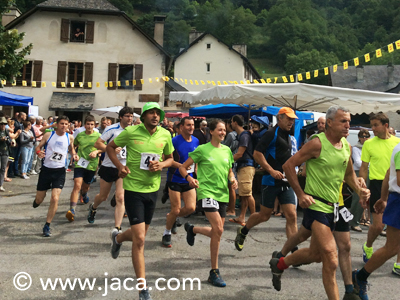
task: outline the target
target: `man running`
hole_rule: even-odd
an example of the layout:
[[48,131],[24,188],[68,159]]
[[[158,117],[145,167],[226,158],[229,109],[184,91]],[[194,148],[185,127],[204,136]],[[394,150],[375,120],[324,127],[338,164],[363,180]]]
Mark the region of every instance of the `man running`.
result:
[[[47,189],[52,189],[50,202],[46,222],[43,228],[43,237],[51,237],[50,224],[57,210],[59,197],[65,182],[65,169],[68,152],[68,149],[76,161],[80,158],[76,155],[74,147],[74,138],[70,135],[67,132],[69,125],[69,120],[67,116],[62,116],[57,119],[57,129],[52,132],[45,133],[39,144],[35,149],[36,152],[39,158],[44,158],[43,161],[38,180],[36,197],[33,203],[33,208],[37,208],[43,201],[46,195]],[[45,146],[44,150],[41,149]]]
[[390,135],[388,127],[389,127],[389,119],[385,113],[379,113],[370,117],[371,127],[375,136],[364,143],[361,154],[362,163],[358,174],[366,180],[369,175],[370,183],[369,188],[371,192],[371,197],[369,202],[371,215],[372,215],[372,223],[368,231],[367,240],[363,247],[363,261],[366,263],[373,254],[373,244],[376,239],[382,232],[384,225],[382,222],[382,214],[377,214],[374,209],[374,205],[381,197],[382,182],[390,165],[390,158],[394,148],[400,141],[400,139],[394,136]]
[[[98,206],[108,198],[113,182],[115,182],[116,188],[115,196],[116,204],[115,212],[114,216],[115,220],[115,228],[121,231],[121,225],[125,210],[124,199],[123,179],[118,176],[118,170],[110,159],[107,153],[99,170],[100,180],[100,193],[95,196],[94,203],[89,206],[88,223],[94,223]],[[106,151],[106,145],[115,139],[124,129],[132,124],[133,118],[133,108],[129,107],[124,107],[119,112],[119,116],[120,122],[108,127],[97,141],[96,140],[95,147],[101,151]],[[116,150],[117,157],[120,163],[125,166],[126,164],[126,147],[123,148],[119,147]]]
[[[145,237],[149,227],[155,210],[157,195],[161,181],[161,169],[170,167],[173,162],[172,154],[174,150],[170,133],[159,125],[160,119],[164,119],[165,114],[156,102],[149,102],[144,105],[141,117],[142,124],[128,127],[115,139],[108,144],[106,149],[110,159],[117,168],[119,172],[120,177],[125,178],[123,181],[125,207],[131,227],[122,233],[115,229],[111,233],[112,244],[111,253],[114,259],[118,257],[121,245],[125,241],[132,241],[132,259],[133,265],[137,278],[145,279],[145,270],[144,249]],[[117,156],[116,151],[117,147],[126,147],[127,151],[127,155],[126,166],[122,165]],[[141,290],[139,295],[139,299],[147,300],[151,299],[148,288]]]
[[[398,144],[393,151],[390,162],[390,168],[387,173],[382,184],[381,197],[375,204],[374,207],[375,214],[383,214],[382,220],[387,226],[387,238],[385,246],[379,249],[370,257],[368,261],[362,269],[353,271],[353,281],[355,288],[359,290],[359,295],[362,300],[368,300],[367,289],[368,284],[367,280],[371,273],[383,265],[388,260],[400,252],[400,169],[400,144]],[[362,206],[367,207],[365,201]],[[392,271],[395,272],[395,267]]]
[[75,161],[74,176],[74,186],[70,198],[70,210],[65,214],[69,222],[73,222],[75,217],[77,203],[80,195],[81,194],[83,200],[86,205],[89,201],[88,191],[93,180],[98,164],[98,156],[102,151],[95,148],[94,146],[100,135],[99,131],[94,131],[95,123],[95,119],[92,115],[88,115],[85,119],[85,126],[86,130],[78,134],[74,140],[74,144],[78,149],[78,156],[81,158],[77,161]]
[[286,234],[288,238],[296,234],[297,230],[296,198],[293,190],[289,185],[283,173],[282,165],[292,156],[292,144],[290,132],[297,117],[292,109],[288,107],[284,107],[279,110],[277,117],[277,125],[267,131],[261,138],[254,152],[255,161],[269,174],[262,177],[262,202],[260,208],[260,212],[252,214],[244,227],[238,228],[235,243],[235,247],[239,252],[243,249],[245,239],[250,229],[262,222],[265,222],[269,220],[273,212],[275,199],[278,198],[280,204],[286,218]]
[[[193,118],[183,117],[179,125],[180,134],[172,139],[174,150],[173,155],[174,161],[172,165],[168,170],[167,177],[167,182],[169,197],[171,205],[171,211],[167,214],[166,227],[162,239],[162,245],[168,248],[172,247],[171,238],[171,232],[176,234],[177,223],[176,221],[177,217],[189,215],[195,211],[196,205],[196,192],[194,188],[189,185],[187,178],[183,178],[179,172],[179,167],[189,158],[188,154],[196,149],[199,145],[199,141],[196,137],[192,136],[194,129],[194,123]],[[189,177],[193,177],[193,173],[196,169],[194,163],[187,172]],[[181,209],[181,197],[184,202],[184,207]]]
[[[275,289],[279,291],[281,287],[281,276],[284,270],[293,265],[323,261],[322,274],[324,287],[329,299],[339,300],[339,292],[336,280],[337,256],[335,239],[332,232],[339,217],[338,204],[340,186],[344,178],[348,185],[366,201],[369,197],[369,190],[361,186],[354,172],[350,155],[350,147],[345,137],[349,135],[350,121],[350,114],[346,108],[338,106],[331,106],[326,113],[327,124],[325,133],[321,133],[302,147],[303,148],[287,161],[283,166],[288,181],[298,197],[300,205],[303,209],[303,220],[302,224],[306,229],[311,231],[311,240],[309,248],[303,248],[286,257],[270,259],[270,265],[273,277],[272,281]],[[295,168],[306,161],[307,179],[304,192],[300,187]]]

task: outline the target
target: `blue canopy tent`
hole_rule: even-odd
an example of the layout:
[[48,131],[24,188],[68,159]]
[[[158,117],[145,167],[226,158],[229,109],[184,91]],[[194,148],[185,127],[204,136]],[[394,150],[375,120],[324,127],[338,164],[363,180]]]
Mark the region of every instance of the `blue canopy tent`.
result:
[[221,104],[213,105],[208,105],[192,108],[189,109],[189,116],[196,116],[213,117],[217,118],[226,119],[231,117],[237,114],[242,115],[247,119],[249,115],[260,115],[265,114],[265,107],[263,107],[252,105],[249,108],[249,105]]
[[5,106],[21,106],[28,107],[29,103],[33,105],[33,97],[29,97],[25,96],[17,95],[0,91],[0,105]]

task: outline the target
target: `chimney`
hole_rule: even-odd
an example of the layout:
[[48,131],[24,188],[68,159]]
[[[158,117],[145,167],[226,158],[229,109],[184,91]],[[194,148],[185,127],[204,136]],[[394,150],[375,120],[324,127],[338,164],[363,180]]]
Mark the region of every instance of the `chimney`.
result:
[[5,26],[21,15],[21,13],[18,8],[14,7],[10,7],[9,10],[2,15],[2,26]]
[[164,31],[164,25],[166,17],[165,15],[155,15],[154,18],[154,24],[155,22],[154,31],[154,40],[159,44],[162,46],[163,46]]
[[388,83],[390,84],[394,83],[394,67],[392,63],[390,62],[389,62],[387,67],[388,77]]
[[200,36],[205,32],[203,32],[197,31],[194,27],[189,33],[189,44],[190,44]]
[[232,48],[241,54],[245,57],[247,57],[247,45],[245,44],[236,44],[231,46],[233,47]]
[[363,82],[364,78],[363,80],[364,74],[364,67],[360,65],[356,67],[356,70],[357,82]]

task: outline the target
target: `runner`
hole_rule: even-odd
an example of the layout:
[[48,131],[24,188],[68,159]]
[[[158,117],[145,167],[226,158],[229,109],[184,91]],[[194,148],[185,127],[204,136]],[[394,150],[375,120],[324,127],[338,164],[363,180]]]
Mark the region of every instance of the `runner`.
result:
[[[347,109],[339,106],[333,106],[328,109],[326,116],[327,121],[325,133],[321,133],[304,145],[302,149],[292,157],[283,165],[283,169],[290,184],[297,196],[304,215],[302,224],[306,229],[311,231],[311,240],[310,247],[301,249],[286,257],[270,259],[270,265],[273,277],[272,281],[275,289],[279,291],[281,287],[281,274],[291,265],[323,261],[322,274],[324,287],[329,299],[339,299],[339,293],[336,280],[337,257],[336,246],[332,231],[339,217],[338,210],[339,188],[344,178],[351,188],[360,195],[360,198],[367,200],[369,196],[369,190],[361,187],[354,172],[350,155],[350,147],[345,137],[349,135],[350,121],[350,114]],[[305,192],[301,188],[294,168],[300,165],[306,161],[307,178]]]
[[[171,240],[171,232],[175,234],[178,225],[177,218],[180,217],[192,214],[195,210],[196,202],[196,192],[194,188],[190,186],[187,180],[181,176],[178,169],[188,158],[188,154],[196,149],[199,145],[198,139],[192,135],[194,130],[194,122],[192,118],[186,117],[181,119],[179,126],[180,134],[172,139],[172,142],[175,149],[173,153],[174,161],[172,165],[168,170],[167,177],[167,183],[171,207],[171,211],[167,214],[166,227],[162,239],[162,245],[169,248],[172,247]],[[190,177],[193,177],[193,173],[195,170],[195,166],[193,163],[187,171]],[[181,209],[181,197],[184,202],[184,207]]]
[[368,231],[367,240],[363,247],[363,259],[365,264],[373,254],[373,244],[376,239],[382,232],[384,228],[384,224],[382,222],[382,214],[377,214],[374,209],[374,205],[381,197],[382,182],[390,165],[390,158],[394,148],[400,141],[400,139],[394,136],[391,136],[388,129],[389,125],[389,119],[384,113],[379,113],[370,117],[371,126],[375,136],[371,139],[365,141],[362,148],[361,157],[362,163],[358,174],[366,181],[369,176],[370,182],[369,188],[371,191],[371,197],[369,202],[371,215],[372,215],[372,223]]
[[[297,230],[296,198],[293,190],[287,182],[282,167],[285,162],[292,156],[292,144],[290,132],[297,117],[292,109],[288,107],[282,107],[279,111],[277,117],[278,123],[272,128],[267,131],[261,138],[254,152],[255,161],[269,174],[262,177],[262,202],[260,208],[260,212],[251,214],[245,226],[238,228],[235,240],[235,246],[238,251],[242,250],[244,246],[244,242],[250,229],[261,223],[269,220],[274,210],[275,199],[278,198],[280,204],[286,219],[286,234],[288,238],[296,234]],[[296,247],[293,251],[297,250]]]
[[100,136],[99,132],[94,131],[95,119],[93,115],[88,115],[85,119],[85,126],[86,130],[78,134],[74,140],[74,144],[78,149],[78,156],[81,158],[77,161],[75,161],[74,176],[74,186],[70,198],[70,210],[65,214],[69,222],[73,222],[75,217],[77,203],[80,195],[81,194],[84,203],[87,204],[89,201],[88,191],[93,180],[98,164],[98,156],[102,151],[95,148],[94,146],[97,140]]
[[[68,149],[75,160],[79,159],[78,155],[75,153],[73,136],[69,135],[67,132],[69,125],[69,119],[65,116],[60,116],[57,120],[57,129],[52,132],[45,133],[35,151],[40,158],[44,158],[38,180],[36,197],[33,203],[33,208],[37,208],[44,200],[48,189],[52,189],[51,197],[46,222],[43,228],[43,237],[51,237],[50,224],[57,210],[59,197],[65,182],[65,168],[68,151]],[[43,146],[45,148],[41,150]]]
[[[400,252],[400,167],[400,144],[398,144],[393,151],[390,162],[390,168],[387,172],[382,184],[381,197],[375,204],[374,207],[375,214],[383,214],[382,222],[387,225],[387,238],[385,246],[376,251],[361,270],[357,271],[358,270],[353,271],[353,281],[355,288],[359,291],[359,295],[362,300],[368,300],[367,290],[368,284],[367,280],[371,273],[378,269],[380,267],[388,260],[396,255]],[[393,269],[393,273],[396,273],[396,263]],[[367,205],[364,200],[363,207]]]
[[[107,153],[113,164],[117,167],[120,177],[125,178],[123,181],[123,187],[125,191],[124,201],[131,227],[122,233],[114,228],[111,234],[112,244],[111,253],[114,260],[118,257],[121,245],[125,241],[132,241],[132,259],[136,277],[145,279],[145,270],[144,249],[145,237],[152,219],[156,205],[157,193],[160,187],[161,179],[160,171],[171,166],[173,161],[172,155],[173,147],[170,133],[158,125],[160,121],[160,116],[163,120],[165,114],[156,102],[149,102],[144,105],[141,117],[142,124],[128,127],[115,139],[107,145]],[[127,154],[126,167],[119,160],[116,153],[117,148],[126,146]],[[148,288],[140,290],[139,299],[151,299]],[[164,160],[161,159],[164,154]]]
[[[211,142],[207,143],[196,148],[196,150],[190,153],[188,159],[179,169],[181,176],[187,179],[191,187],[197,188],[197,205],[204,210],[211,227],[196,227],[188,222],[184,224],[187,232],[187,241],[190,246],[194,245],[195,238],[196,234],[201,234],[211,238],[210,244],[211,260],[211,269],[208,281],[215,286],[221,287],[225,287],[226,285],[219,272],[218,263],[219,248],[226,214],[226,208],[229,201],[229,197],[228,182],[232,183],[233,187],[237,189],[237,182],[232,171],[233,157],[231,150],[226,146],[221,144],[225,137],[226,133],[225,124],[222,120],[216,119],[210,123]],[[197,165],[197,179],[192,178],[187,171],[188,167],[192,166],[195,162]]]
[[[114,213],[115,223],[115,228],[121,231],[121,225],[125,210],[124,197],[123,180],[118,175],[118,170],[112,162],[106,152],[102,165],[99,170],[100,180],[100,193],[95,196],[94,203],[89,206],[88,223],[94,223],[98,206],[108,198],[113,182],[115,182],[116,188],[115,196],[116,202],[115,215]],[[120,122],[108,127],[96,142],[95,147],[99,150],[104,152],[106,149],[105,141],[108,144],[118,136],[124,129],[132,124],[133,116],[133,108],[129,107],[124,107],[119,112],[119,116]],[[126,148],[119,148],[116,148],[117,157],[120,163],[125,166],[126,164]]]

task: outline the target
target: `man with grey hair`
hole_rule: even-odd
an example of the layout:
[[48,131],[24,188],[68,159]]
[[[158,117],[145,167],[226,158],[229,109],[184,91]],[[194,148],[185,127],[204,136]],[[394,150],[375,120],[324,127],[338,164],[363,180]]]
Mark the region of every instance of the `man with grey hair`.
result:
[[[323,265],[322,272],[323,283],[329,299],[339,299],[339,292],[336,280],[336,271],[338,264],[336,245],[332,231],[335,227],[335,223],[339,218],[338,204],[340,188],[344,179],[351,188],[359,195],[361,200],[366,201],[371,193],[359,182],[353,169],[351,157],[351,150],[346,138],[349,134],[350,122],[350,113],[345,107],[333,106],[328,109],[326,116],[326,131],[317,135],[283,165],[283,169],[290,184],[299,199],[299,204],[303,209],[303,217],[302,226],[311,232],[311,237],[310,247],[301,249],[285,257],[273,258],[269,261],[273,277],[272,281],[275,289],[281,290],[281,275],[289,266],[322,261]],[[307,178],[304,192],[301,188],[294,168],[306,162]]]

